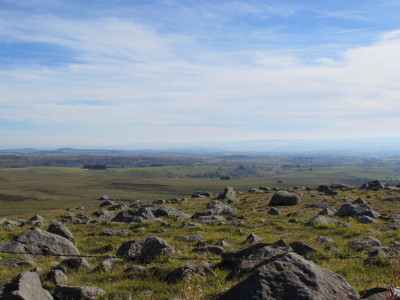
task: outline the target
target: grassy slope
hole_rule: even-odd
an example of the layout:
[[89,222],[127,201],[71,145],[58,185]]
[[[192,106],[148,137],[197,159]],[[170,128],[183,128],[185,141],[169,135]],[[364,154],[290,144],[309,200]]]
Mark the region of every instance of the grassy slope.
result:
[[[167,220],[171,227],[161,227],[156,224],[129,225],[125,224],[109,224],[105,225],[93,224],[86,225],[67,223],[76,238],[79,249],[85,254],[115,254],[115,248],[125,241],[156,235],[164,239],[179,250],[176,256],[192,256],[193,243],[186,243],[176,240],[176,236],[201,234],[206,243],[212,245],[222,238],[226,239],[232,244],[231,249],[239,247],[248,234],[252,232],[261,237],[264,242],[273,242],[282,238],[288,242],[302,241],[323,252],[324,247],[315,243],[318,236],[328,236],[334,238],[333,246],[339,248],[341,254],[350,254],[345,244],[354,239],[374,235],[388,247],[392,241],[400,241],[400,233],[395,231],[375,233],[388,223],[381,221],[377,224],[359,224],[350,219],[345,221],[351,224],[351,228],[344,228],[333,226],[309,226],[305,224],[308,219],[318,213],[319,209],[305,207],[308,205],[326,200],[334,207],[338,209],[343,203],[342,199],[347,196],[368,198],[374,208],[382,214],[392,214],[399,211],[400,203],[392,203],[382,202],[381,199],[399,193],[390,191],[369,192],[365,193],[356,190],[348,192],[343,192],[337,197],[327,197],[315,192],[300,191],[306,201],[296,206],[279,208],[283,214],[279,216],[271,216],[266,213],[269,208],[267,204],[272,192],[258,195],[246,193],[239,196],[240,202],[235,204],[247,225],[239,227],[222,225],[183,226],[181,221]],[[94,270],[102,259],[90,259],[93,269],[68,275],[70,279],[68,284],[100,286],[107,291],[110,299],[127,299],[131,296],[135,299],[164,299],[170,297],[181,297],[185,299],[207,299],[235,283],[223,280],[228,272],[221,270],[217,271],[218,278],[192,277],[185,284],[169,285],[163,279],[167,273],[177,267],[193,261],[168,260],[151,263],[148,267],[154,269],[145,276],[132,279],[132,275],[128,275],[122,271],[129,266],[138,263],[126,261],[123,265],[117,267],[110,273],[105,274]],[[396,270],[394,261],[384,260],[371,264],[359,259],[339,260],[329,254],[332,260],[315,260],[319,265],[337,272],[344,277],[359,290],[380,286],[388,287]],[[204,208],[209,199],[192,199],[185,203],[172,206],[191,214]],[[101,237],[100,233],[104,228],[129,229],[129,237]],[[7,282],[11,277],[30,267],[9,269],[0,265],[0,284]],[[35,262],[45,270],[50,268],[58,258],[34,258]],[[16,228],[9,231],[5,230],[0,233],[1,241],[9,240],[25,228]],[[56,211],[48,212],[48,217],[58,217]],[[54,288],[51,283],[45,281],[45,287]],[[3,261],[12,257],[8,255],[1,255]],[[295,218],[299,223],[289,223],[290,218]],[[206,254],[199,254],[205,258],[217,256]],[[84,212],[90,215],[93,210],[87,208]],[[292,217],[286,215],[295,213]]]
[[177,167],[111,169],[100,171],[92,171],[74,168],[37,167],[16,169],[0,169],[0,201],[1,205],[0,216],[7,216],[28,213],[33,213],[38,210],[50,210],[63,209],[80,205],[94,208],[97,204],[96,199],[102,195],[107,194],[114,198],[138,199],[146,201],[162,198],[181,197],[189,197],[194,191],[205,190],[215,193],[220,192],[226,185],[233,186],[238,190],[245,191],[251,187],[268,186],[277,186],[276,181],[281,180],[285,183],[277,185],[284,188],[300,185],[316,186],[316,185],[343,181],[347,179],[362,178],[366,180],[378,179],[383,180],[387,178],[400,181],[400,176],[391,169],[386,167],[365,169],[360,167],[338,167],[330,169],[322,168],[317,170],[305,172],[294,172],[277,175],[267,175],[259,177],[249,177],[227,181],[223,181],[218,178],[184,178],[180,176],[199,174],[215,171],[217,167],[202,166],[190,167]]

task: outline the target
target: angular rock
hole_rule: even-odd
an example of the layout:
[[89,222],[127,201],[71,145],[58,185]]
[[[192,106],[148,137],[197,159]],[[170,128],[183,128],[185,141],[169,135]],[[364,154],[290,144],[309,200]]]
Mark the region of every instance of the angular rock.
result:
[[217,215],[212,215],[210,216],[201,216],[197,219],[199,223],[206,224],[222,222],[226,220],[223,216]]
[[339,251],[336,247],[332,246],[327,246],[323,249],[327,252],[329,252],[334,254],[338,252]]
[[47,231],[53,234],[55,234],[63,237],[67,239],[73,243],[74,244],[76,244],[71,231],[63,224],[59,222],[54,222],[48,227]]
[[364,184],[360,186],[360,189],[363,189],[376,191],[380,189],[384,189],[384,188],[388,187],[388,184],[384,184],[377,180],[375,180]]
[[382,201],[396,202],[400,201],[400,196],[393,196],[395,197],[391,197],[383,199]]
[[267,213],[270,215],[280,215],[281,213],[279,210],[273,207],[272,208],[271,207]]
[[277,191],[272,197],[269,203],[270,206],[287,206],[296,205],[303,201],[301,199],[298,195],[284,191]]
[[362,216],[357,216],[356,218],[358,222],[364,224],[376,223],[378,222],[374,219],[368,216],[360,215]]
[[191,195],[192,198],[209,198],[213,196],[212,193],[208,192],[204,192],[200,191],[201,192],[196,192]]
[[236,194],[235,190],[231,187],[225,187],[224,191],[223,192],[219,194],[218,199],[222,201],[223,202],[231,203],[232,202],[237,202],[236,195]]
[[252,188],[247,191],[250,193],[259,194],[263,194],[264,192],[265,191],[256,188]]
[[200,235],[193,235],[191,236],[177,236],[176,239],[181,240],[185,242],[197,242],[202,240],[204,238]]
[[54,294],[54,299],[59,300],[91,300],[98,299],[106,295],[106,292],[102,289],[97,287],[85,286],[73,286],[57,285]]
[[324,193],[325,192],[328,190],[329,190],[330,187],[326,185],[320,185],[317,187],[317,191]]
[[233,215],[236,213],[237,209],[233,207],[227,205],[219,201],[215,200],[207,204],[207,209],[211,210],[216,214],[221,215],[219,214],[226,215]]
[[125,204],[114,204],[116,205],[112,205],[107,208],[107,210],[112,211],[117,210],[121,210],[126,209],[129,207]]
[[10,268],[14,268],[28,266],[35,266],[35,263],[32,261],[25,261],[18,259],[11,259],[4,261],[0,261],[0,264]]
[[339,221],[333,218],[324,216],[322,215],[318,215],[308,220],[306,224],[311,225],[328,224],[338,224],[339,222]]
[[236,280],[252,272],[259,267],[282,256],[287,254],[289,252],[293,251],[291,247],[287,245],[283,246],[279,242],[274,244],[263,247],[257,250],[253,253],[243,259],[236,259],[235,266],[232,271],[227,276],[226,280]]
[[44,218],[39,215],[36,215],[34,216],[27,221],[31,224],[35,224],[33,223],[38,222],[44,223],[46,221],[45,218]]
[[326,299],[350,299],[358,299],[359,295],[357,291],[345,280],[337,274],[329,270],[320,268],[312,262],[306,260],[302,257],[294,253],[287,253],[286,255],[258,268],[250,275],[250,276],[215,299],[220,300],[235,300],[260,299],[258,300],[281,299],[315,300]]
[[173,207],[167,206],[162,206],[160,207],[154,207],[150,208],[153,213],[154,216],[157,217],[178,217],[182,219],[186,219],[190,217],[189,215]]
[[330,188],[324,192],[324,195],[331,196],[336,196],[340,194],[339,192],[333,189]]
[[320,237],[317,238],[316,241],[318,244],[322,245],[330,243],[333,243],[334,241],[334,239],[333,238],[320,236]]
[[119,203],[109,200],[107,200],[103,202],[99,205],[100,209],[101,207],[110,206],[116,205]]
[[329,208],[324,208],[323,210],[319,212],[319,215],[327,215],[332,216],[336,214],[334,213],[338,212],[334,209],[327,207]]
[[170,256],[175,252],[173,248],[166,242],[162,239],[158,237],[153,236],[145,239],[139,239],[131,241],[126,242],[121,245],[117,251],[117,256],[128,257],[134,259],[140,259],[144,260],[153,259],[160,256]]
[[90,265],[86,259],[81,257],[78,257],[74,258],[70,258],[66,259],[61,262],[61,265],[73,270],[85,269],[89,269],[90,267]]
[[348,190],[352,188],[351,187],[347,185],[340,183],[335,183],[328,186],[332,189],[344,190]]
[[216,245],[224,248],[232,246],[231,245],[226,239],[222,239],[218,241],[217,241]]
[[55,284],[62,284],[67,282],[68,280],[68,279],[64,272],[60,270],[51,270],[47,275],[47,279]]
[[125,236],[129,235],[129,231],[125,229],[124,230],[120,230],[104,229],[100,234],[100,235],[105,236]]
[[127,268],[127,269],[124,270],[125,273],[134,273],[143,274],[147,273],[147,269],[143,266],[137,265],[136,266],[132,266]]
[[24,231],[13,239],[13,241],[9,243],[4,243],[0,244],[0,251],[19,252],[23,252],[31,254],[38,254],[57,255],[61,254],[68,255],[80,255],[79,251],[74,244],[65,238],[58,235],[54,234],[41,230],[37,228],[32,228]]
[[318,251],[305,243],[297,241],[296,241],[291,243],[288,245],[292,248],[294,252],[300,255],[305,256],[308,254],[317,252]]
[[229,268],[231,269],[237,267],[240,263],[241,261],[254,256],[261,251],[263,253],[265,253],[265,249],[262,248],[268,247],[273,245],[274,244],[266,243],[256,243],[258,244],[253,244],[236,249],[227,251],[224,251],[221,255],[222,258],[221,265],[224,268]]
[[374,247],[378,247],[382,246],[382,243],[377,239],[373,237],[369,236],[365,238],[361,240],[362,239],[356,239],[348,243],[347,242],[347,247],[351,248],[356,251],[360,251],[367,248]]
[[102,271],[107,272],[111,271],[116,264],[121,264],[125,261],[124,260],[117,258],[111,258],[106,260],[101,263],[100,267]]
[[219,255],[223,252],[224,252],[224,249],[222,247],[216,246],[204,246],[200,247],[197,247],[191,251],[196,252],[206,252],[214,254]]
[[251,243],[251,244],[261,240],[262,238],[259,237],[253,233],[250,233],[249,235],[243,243],[244,244]]
[[97,221],[100,222],[107,222],[113,219],[116,215],[116,213],[112,211],[106,210],[103,210],[95,212],[92,214],[97,217]]
[[364,248],[363,252],[368,254],[368,258],[376,258],[380,257],[391,258],[398,258],[400,255],[400,248],[398,247],[373,247],[365,249]]
[[154,222],[157,220],[156,219],[151,208],[147,207],[142,207],[136,210],[129,210],[120,212],[110,221],[115,222],[120,222],[133,224],[145,222]]
[[189,264],[178,268],[173,271],[167,275],[167,282],[171,284],[175,284],[181,281],[186,280],[184,279],[195,274],[200,277],[212,276],[216,277],[217,275],[213,272],[208,263],[201,263],[199,264]]
[[368,203],[363,200],[359,198],[359,199],[356,200],[351,203],[353,204],[346,204],[342,205],[336,215],[340,217],[353,217],[358,215],[362,215],[372,210],[372,209]]
[[318,208],[323,209],[330,208],[329,203],[325,201],[323,201],[323,202],[315,204],[307,205],[306,208]]
[[17,276],[8,283],[3,286],[2,290],[2,294],[0,295],[0,299],[10,299],[33,300],[52,300],[53,298],[48,291],[42,288],[41,282],[39,277],[37,273],[33,272],[23,272]]

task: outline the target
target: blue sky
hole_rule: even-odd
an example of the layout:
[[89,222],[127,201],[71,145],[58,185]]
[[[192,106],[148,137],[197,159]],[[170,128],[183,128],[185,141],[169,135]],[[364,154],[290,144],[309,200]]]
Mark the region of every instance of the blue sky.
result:
[[244,1],[158,0],[148,1],[0,0],[0,147],[54,147],[65,146],[114,147],[147,143],[176,143],[273,139],[344,139],[378,137],[399,137],[400,103],[400,0],[361,1],[284,1],[254,0]]

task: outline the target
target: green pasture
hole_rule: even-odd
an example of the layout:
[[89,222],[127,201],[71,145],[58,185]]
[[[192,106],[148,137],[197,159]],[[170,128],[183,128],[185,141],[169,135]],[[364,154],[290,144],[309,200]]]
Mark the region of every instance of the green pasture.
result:
[[218,171],[222,173],[231,170],[233,166],[172,166],[167,167],[132,168],[110,169],[97,171],[78,168],[44,167],[14,168],[6,168],[0,169],[0,216],[20,215],[37,211],[50,211],[69,208],[81,205],[90,208],[96,207],[100,196],[107,194],[112,198],[147,201],[178,197],[189,197],[194,191],[209,191],[216,194],[222,191],[225,186],[231,186],[240,191],[246,191],[250,188],[264,186],[288,188],[298,185],[315,187],[321,184],[326,184],[338,182],[357,181],[364,182],[376,179],[383,181],[400,182],[400,174],[396,172],[394,167],[366,167],[352,166],[329,168],[319,168],[312,171],[292,171],[281,174],[265,174],[261,176],[253,176],[223,180],[219,178],[200,177],[201,174]]

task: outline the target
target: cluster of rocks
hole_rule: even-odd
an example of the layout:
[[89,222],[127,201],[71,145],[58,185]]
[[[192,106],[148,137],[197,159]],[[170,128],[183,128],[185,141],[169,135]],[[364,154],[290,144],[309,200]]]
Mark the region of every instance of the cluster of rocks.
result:
[[[359,299],[360,295],[339,275],[319,267],[308,259],[314,255],[321,256],[338,252],[332,238],[327,236],[319,236],[314,242],[325,247],[325,253],[320,253],[314,248],[300,241],[296,241],[289,244],[282,240],[272,243],[263,243],[261,238],[252,232],[247,237],[241,229],[237,228],[243,236],[242,247],[234,250],[226,250],[230,245],[227,240],[203,242],[203,236],[199,234],[175,237],[176,240],[195,244],[192,252],[207,252],[221,257],[221,262],[214,265],[203,263],[183,265],[163,276],[164,280],[172,285],[185,280],[189,276],[216,277],[216,268],[227,269],[229,274],[226,279],[239,282],[225,292],[217,296],[217,300],[232,299]],[[237,215],[238,200],[236,190],[228,186],[215,199],[210,192],[195,192],[191,198],[206,198],[210,200],[204,209],[195,213],[191,216],[171,206],[161,206],[157,204],[174,203],[181,203],[181,201],[155,202],[151,205],[134,204],[129,207],[103,196],[104,200],[99,206],[100,210],[89,216],[81,212],[68,212],[62,217],[70,222],[84,224],[90,222],[106,223],[111,222],[134,224],[150,222],[157,222],[164,227],[160,229],[165,231],[169,225],[164,219],[169,218],[182,221],[182,226],[217,223],[229,225],[243,225],[245,217]],[[83,257],[73,257],[64,260],[45,274],[44,278],[54,283],[55,290],[52,296],[42,286],[37,272],[24,272],[20,274],[2,288],[0,299],[51,299],[96,299],[102,297],[107,293],[98,287],[67,286],[69,273],[84,269],[91,270],[90,264]],[[36,227],[44,226],[46,220],[38,215],[28,220],[10,221],[0,218],[0,224],[7,226],[35,226],[22,232],[9,242],[0,242],[0,251],[6,252],[55,255],[63,254],[72,256],[80,254],[71,231],[61,222],[53,221],[45,231]],[[376,223],[379,219],[395,223],[381,230],[400,230],[400,214],[395,214],[389,217],[381,215],[372,208],[370,204],[360,198],[351,201],[347,198],[337,211],[327,201],[303,207],[322,209],[319,213],[307,221],[308,225],[330,224],[337,226],[350,226],[341,220],[352,218],[361,223]],[[98,267],[101,272],[109,272],[117,265],[132,260],[138,263],[147,264],[160,259],[166,259],[179,252],[176,245],[171,245],[157,235],[127,241],[121,244],[113,255],[101,262]],[[364,238],[351,240],[345,247],[351,251],[365,253],[369,259],[380,257],[400,257],[400,245],[383,246],[377,238],[369,236]],[[313,190],[307,187],[295,187],[289,190],[261,188],[248,191],[257,194],[275,191],[268,201],[269,210],[265,212],[272,216],[282,214],[276,207],[295,206],[304,202],[303,197],[294,191]],[[353,188],[345,185],[319,185],[315,190],[325,196],[338,196],[340,191],[347,191]],[[124,271],[133,278],[140,277],[153,272],[148,267],[141,265],[134,265]],[[104,229],[98,235],[123,237],[130,236],[127,229]],[[34,262],[15,259],[0,263],[8,267],[34,266]],[[391,186],[374,181],[359,187],[366,190],[387,189]],[[389,202],[400,201],[400,196],[382,199]],[[297,212],[290,212],[287,217],[297,216]],[[162,232],[155,229],[152,233]]]

